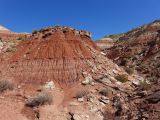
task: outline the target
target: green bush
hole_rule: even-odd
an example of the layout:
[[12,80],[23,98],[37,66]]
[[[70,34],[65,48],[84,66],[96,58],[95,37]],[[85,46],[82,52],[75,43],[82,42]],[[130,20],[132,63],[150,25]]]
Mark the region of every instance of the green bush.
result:
[[13,90],[14,86],[12,82],[11,84],[11,82],[6,80],[2,80],[1,82],[0,80],[0,92],[2,92],[8,89],[9,90]]
[[123,83],[127,82],[128,80],[128,75],[124,74],[120,74],[122,75],[117,75],[115,78],[119,81]]
[[41,92],[41,93],[31,98],[28,98],[26,101],[26,106],[33,107],[34,107],[46,104],[51,104],[53,101],[53,96],[50,94],[46,92]]

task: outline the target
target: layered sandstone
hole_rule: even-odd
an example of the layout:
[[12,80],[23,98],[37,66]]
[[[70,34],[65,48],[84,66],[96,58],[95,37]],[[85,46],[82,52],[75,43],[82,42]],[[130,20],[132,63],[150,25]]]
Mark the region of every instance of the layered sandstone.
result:
[[102,49],[102,50],[107,49],[113,47],[113,46],[116,41],[110,38],[105,38],[95,41],[96,45]]
[[160,27],[160,21],[154,21],[154,22],[144,26],[140,27],[128,32],[116,42],[112,48],[104,50],[108,57],[112,59],[117,63],[120,65],[129,67],[135,69],[142,74],[152,81],[155,81],[160,78],[159,73],[160,72],[159,67],[159,59],[160,51],[159,53],[160,47],[160,31],[159,33]]
[[72,28],[55,26],[57,27],[51,27],[42,29],[38,31],[34,31],[32,35],[28,39],[21,42],[17,47],[17,49],[7,61],[2,61],[0,67],[1,75],[0,73],[1,78],[12,79],[13,81],[27,83],[43,83],[49,81],[53,81],[62,87],[74,84],[83,79],[84,79],[83,72],[88,72],[88,74],[92,74],[93,76],[99,73],[104,74],[111,76],[114,76],[113,69],[119,72],[124,72],[119,67],[106,58],[104,56],[100,51],[98,47],[92,42],[90,33],[85,31],[79,31]]

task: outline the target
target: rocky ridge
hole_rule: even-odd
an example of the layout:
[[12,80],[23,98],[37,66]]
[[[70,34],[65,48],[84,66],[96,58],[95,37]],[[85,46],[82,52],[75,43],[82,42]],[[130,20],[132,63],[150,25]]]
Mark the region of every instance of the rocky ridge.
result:
[[[144,81],[146,81],[147,82],[142,82],[141,85],[140,89],[135,89],[135,93],[142,97],[138,98],[133,95],[134,100],[130,103],[136,102],[135,103],[140,105],[140,108],[134,107],[142,113],[136,116],[140,116],[136,119],[151,119],[158,120],[160,117],[159,115],[160,113],[158,110],[160,108],[159,104],[159,100],[160,101],[158,96],[160,87],[159,88],[160,78],[160,64],[159,60],[160,56],[160,21],[158,20],[157,20],[153,22],[142,26],[132,30],[124,34],[124,36],[120,37],[116,42],[112,48],[102,50],[106,53],[106,56],[113,60],[116,63],[120,66],[124,68],[129,74],[135,73],[139,74],[139,75],[144,77]],[[146,85],[149,83],[151,85]],[[130,106],[132,106],[131,103]],[[141,80],[143,79],[142,77]]]
[[10,30],[0,25],[0,32],[10,32]]

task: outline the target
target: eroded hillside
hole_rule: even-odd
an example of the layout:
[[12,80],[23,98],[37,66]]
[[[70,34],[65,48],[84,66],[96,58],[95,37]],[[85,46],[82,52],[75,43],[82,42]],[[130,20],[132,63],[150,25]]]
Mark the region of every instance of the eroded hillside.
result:
[[[34,119],[43,120],[94,120],[115,119],[113,118],[122,119],[135,118],[138,113],[135,103],[131,107],[129,101],[135,87],[135,84],[140,76],[136,75],[130,75],[128,74],[111,60],[106,57],[104,53],[100,51],[100,50],[91,39],[91,35],[90,32],[80,30],[76,30],[72,28],[56,26],[57,27],[50,27],[35,31],[28,37],[24,40],[21,40],[15,47],[16,50],[9,55],[5,52],[1,52],[0,73],[1,80],[0,84],[2,84],[0,104],[3,110],[0,114],[0,116],[3,116],[3,120],[15,119],[18,120],[36,120]],[[136,108],[137,113],[132,113],[132,108]]]

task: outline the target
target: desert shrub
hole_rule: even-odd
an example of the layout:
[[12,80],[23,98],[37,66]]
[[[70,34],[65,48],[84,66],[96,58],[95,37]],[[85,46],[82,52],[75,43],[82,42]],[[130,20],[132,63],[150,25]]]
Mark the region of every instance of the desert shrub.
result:
[[132,68],[130,68],[126,67],[125,70],[128,74],[132,75],[134,73],[134,69]]
[[99,92],[100,94],[104,96],[108,96],[109,92],[108,94],[108,89],[104,88],[105,89],[101,89]]
[[147,90],[151,87],[150,84],[148,84],[146,80],[143,80],[139,82],[139,88],[143,90]]
[[8,48],[7,47],[6,52],[15,52],[16,50],[16,48],[10,48],[12,47]]
[[81,91],[80,90],[77,94],[76,92],[75,98],[81,98],[87,95],[88,93],[89,95],[89,92],[85,90]]
[[17,40],[22,40],[26,39],[27,36],[23,35],[25,36],[21,36],[17,37]]
[[51,104],[53,101],[53,96],[50,94],[46,92],[42,92],[37,95],[31,98],[28,98],[26,101],[26,106],[33,107],[34,107],[46,104]]
[[37,30],[33,30],[32,33],[33,34],[37,34],[39,32]]
[[157,64],[156,68],[160,68],[160,63],[157,63]]
[[6,50],[6,52],[15,52],[16,50],[16,45],[14,44],[10,45]]
[[2,80],[1,82],[0,80],[0,92],[2,92],[6,90],[13,90],[14,86],[12,82],[11,84],[11,82],[6,80]]
[[115,78],[119,81],[123,83],[127,82],[128,80],[128,75],[124,74],[120,74],[122,75],[117,75]]
[[127,61],[128,60],[125,59],[121,60],[120,65],[122,66],[126,66],[127,65]]

